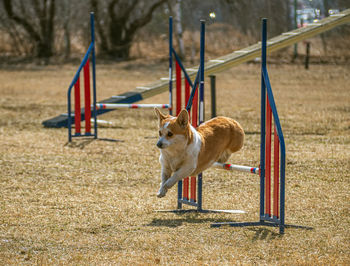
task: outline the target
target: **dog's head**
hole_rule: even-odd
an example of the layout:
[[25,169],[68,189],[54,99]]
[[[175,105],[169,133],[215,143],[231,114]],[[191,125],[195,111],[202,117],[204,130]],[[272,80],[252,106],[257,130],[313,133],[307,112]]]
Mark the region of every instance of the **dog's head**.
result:
[[159,138],[157,143],[157,147],[161,149],[165,149],[169,147],[173,147],[174,146],[187,144],[189,135],[189,117],[188,113],[185,109],[181,111],[179,115],[175,117],[168,115],[164,115],[158,108],[154,108],[155,112],[158,117],[159,123]]

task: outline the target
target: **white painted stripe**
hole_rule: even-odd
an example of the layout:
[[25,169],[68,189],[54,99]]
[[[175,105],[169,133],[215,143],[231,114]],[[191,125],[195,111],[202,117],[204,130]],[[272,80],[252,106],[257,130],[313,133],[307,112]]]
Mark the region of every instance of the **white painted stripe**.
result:
[[[273,44],[276,42],[274,41],[266,41],[267,46],[269,44]],[[258,44],[261,45],[261,41],[259,41]]]
[[202,100],[200,103],[200,113],[199,122],[203,122],[204,120],[204,103]]
[[250,51],[244,50],[237,50],[239,51],[234,51],[234,53],[247,53]]
[[314,26],[321,26],[324,24],[320,23],[315,22],[315,23],[308,24],[307,27]]
[[211,60],[208,61],[210,62],[217,63],[221,63],[225,62],[225,60],[215,59]]
[[117,96],[113,96],[110,98],[117,98],[124,99],[128,97],[125,96],[115,95]]
[[282,35],[297,35],[300,33],[298,32],[286,32],[282,33]]

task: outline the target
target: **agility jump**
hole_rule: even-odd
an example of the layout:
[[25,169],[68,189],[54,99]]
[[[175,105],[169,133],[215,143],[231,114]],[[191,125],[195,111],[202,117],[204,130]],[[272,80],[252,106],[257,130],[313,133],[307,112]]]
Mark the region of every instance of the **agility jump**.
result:
[[[154,107],[172,110],[171,96],[169,99],[170,100],[169,104],[139,104],[117,103],[96,103],[96,84],[95,51],[94,22],[94,12],[90,13],[91,37],[91,42],[87,51],[70,85],[68,89],[67,98],[68,96],[68,141],[71,142],[73,137],[91,137],[97,138],[97,119],[98,111],[106,112],[106,111],[119,108],[129,108],[133,109],[140,108],[156,108]],[[80,73],[83,69],[84,75],[84,108],[82,107],[80,93]],[[91,103],[90,71],[90,60],[92,63],[92,81],[93,85],[92,89],[93,95],[93,103]],[[73,86],[74,88],[74,112],[73,114],[71,104],[72,102],[71,97]],[[85,133],[81,133],[81,122],[85,120]],[[91,116],[93,116],[94,128],[94,133],[91,132]],[[74,120],[75,134],[72,133],[72,124]],[[124,96],[115,96],[111,98],[119,98]]]
[[[214,167],[228,170],[232,170],[257,174],[260,176],[260,221],[255,223],[214,223],[211,227],[219,227],[223,225],[238,226],[259,225],[278,226],[281,234],[284,232],[285,189],[285,143],[270,83],[266,66],[266,40],[267,32],[266,18],[262,20],[261,88],[261,134],[260,163],[260,167],[253,167],[230,164],[214,163]],[[172,46],[172,20],[170,17],[169,22],[169,76],[172,76],[173,55],[175,57],[176,75],[177,99],[176,116],[181,111],[181,85],[182,78],[181,73],[183,73],[185,81],[185,96],[186,108],[189,113],[192,109],[192,125],[197,128],[197,107],[199,114],[199,124],[204,123],[204,54],[205,32],[205,23],[201,20],[201,32],[200,63],[199,70],[193,85],[184,68],[180,60]],[[206,212],[220,212],[220,210],[206,210],[202,208],[202,173],[196,177],[186,178],[182,181],[178,181],[178,188],[177,209],[169,211],[176,212],[185,212],[189,211]],[[200,105],[197,104],[198,96],[196,96],[198,82],[199,84],[199,91]],[[183,204],[195,207],[195,209],[182,209]],[[170,98],[171,96],[172,80],[169,80]],[[274,137],[272,141],[272,123],[274,121]],[[242,213],[242,211],[225,211],[233,213]],[[273,146],[273,168],[271,167],[272,163],[272,144]],[[193,89],[190,96],[188,91],[190,87]],[[271,175],[273,169],[273,180]]]
[[[219,227],[223,225],[228,225],[237,227],[248,226],[278,226],[281,234],[284,234],[285,220],[285,146],[284,138],[277,111],[269,79],[266,62],[267,19],[262,19],[262,29],[261,80],[261,130],[260,163],[259,170],[251,169],[251,172],[256,173],[258,172],[260,176],[260,220],[257,222],[247,222],[239,223],[235,222],[217,223],[212,224],[212,227]],[[220,165],[225,169],[229,170],[233,169],[243,171],[247,171],[250,169],[240,169],[236,166]],[[271,156],[272,152],[272,130],[274,135],[273,142],[273,180],[272,180],[271,170],[272,160]],[[272,129],[272,120],[274,123],[274,128]]]
[[[201,21],[200,40],[200,64],[193,83],[175,50],[173,47],[173,29],[171,16],[169,19],[169,77],[173,77],[173,68],[175,64],[176,105],[175,114],[177,117],[182,109],[185,107],[190,116],[190,121],[193,127],[195,128],[204,122],[204,68],[205,38],[205,21]],[[197,177],[194,176],[185,178],[178,182],[177,209],[173,210],[162,210],[165,212],[200,212],[204,213],[211,212],[244,213],[244,211],[238,210],[211,210],[203,209],[202,202],[203,197],[202,193],[203,175],[201,172]],[[169,93],[171,99],[172,95],[173,80],[169,79]],[[188,205],[196,208],[183,209],[183,205]],[[184,104],[182,104],[183,95],[182,94],[182,87],[184,87]],[[172,110],[171,108],[170,115],[172,115]]]
[[[182,108],[181,94],[182,86],[182,73],[185,81],[185,99],[186,109],[192,117],[192,125],[195,129],[200,124],[204,122],[204,74],[205,30],[205,21],[201,21],[200,46],[200,65],[195,80],[193,84],[173,46],[173,27],[172,16],[169,19],[169,77],[172,77],[173,61],[173,57],[175,57],[176,95],[176,115],[178,115]],[[188,177],[183,180],[178,182],[178,189],[177,210],[182,210],[182,204],[190,205],[196,207],[198,211],[204,211],[202,208],[202,172],[196,177]],[[169,88],[170,98],[172,98],[172,81],[169,79]],[[198,93],[198,83],[199,85],[199,96]],[[198,103],[198,95],[199,97],[199,106]],[[189,92],[191,87],[191,93]],[[198,187],[198,193],[196,192]]]
[[[68,89],[67,97],[68,99],[68,140],[70,143],[73,137],[77,137],[92,136],[97,139],[96,97],[96,80],[95,57],[95,49],[94,26],[94,17],[93,13],[90,14],[91,34],[91,42],[87,51],[72,81]],[[94,133],[91,133],[91,99],[90,76],[90,56],[92,64],[93,102],[93,113],[92,111],[94,122]],[[87,108],[81,109],[80,94],[80,73],[83,68],[84,74],[84,99],[85,107],[89,107]],[[74,114],[75,134],[72,134],[72,125],[73,115],[71,109],[71,93],[74,86],[74,96],[75,110]],[[83,135],[81,132],[81,121],[85,119],[85,132]]]

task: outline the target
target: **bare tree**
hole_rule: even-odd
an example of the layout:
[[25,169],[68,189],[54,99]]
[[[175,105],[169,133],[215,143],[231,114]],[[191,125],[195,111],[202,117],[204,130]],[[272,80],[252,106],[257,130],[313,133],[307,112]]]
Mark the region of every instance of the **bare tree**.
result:
[[[178,54],[181,59],[185,58],[185,50],[183,38],[182,16],[182,0],[177,0],[173,1],[169,0],[168,2],[168,6],[170,10],[170,12],[174,15],[175,33],[175,38],[179,49],[179,53]],[[174,6],[172,6],[172,2],[175,2]]]
[[266,17],[270,20],[268,29],[270,37],[277,35],[290,28],[290,18],[288,14],[289,6],[289,1],[272,1],[268,0],[250,1],[242,1],[226,0],[222,0],[221,2],[223,10],[226,10],[225,15],[228,19],[226,20],[231,20],[233,25],[245,33],[254,36],[258,37],[260,34],[260,20],[262,17]]
[[16,56],[29,54],[32,50],[32,45],[27,42],[25,33],[23,33],[23,29],[19,27],[12,21],[7,18],[6,14],[1,11],[0,20],[1,40],[1,53],[4,52],[9,53]]
[[66,58],[66,59],[70,57],[71,49],[70,27],[71,7],[71,3],[69,0],[65,0],[62,3],[63,17],[63,21],[64,41],[64,58]]
[[137,31],[151,21],[153,12],[160,6],[167,1],[165,0],[144,1],[138,0],[112,0],[103,2],[96,0],[90,0],[92,9],[95,13],[96,23],[96,28],[99,39],[100,52],[107,55],[115,58],[124,60],[129,58],[130,49],[134,38]]
[[22,0],[16,1],[17,7],[14,0],[2,0],[7,17],[17,25],[23,28],[28,35],[31,42],[33,43],[35,56],[42,58],[48,58],[53,55],[54,33],[55,3],[55,0],[31,0],[30,4],[26,1]]

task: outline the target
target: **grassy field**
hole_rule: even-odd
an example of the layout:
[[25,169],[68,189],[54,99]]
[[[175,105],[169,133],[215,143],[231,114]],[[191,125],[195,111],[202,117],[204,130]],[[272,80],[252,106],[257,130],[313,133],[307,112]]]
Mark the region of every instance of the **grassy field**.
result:
[[[176,189],[171,189],[165,198],[157,199],[156,194],[160,180],[159,152],[156,147],[157,123],[153,110],[119,110],[108,113],[100,118],[113,122],[113,126],[99,129],[99,137],[117,140],[112,141],[81,139],[67,145],[67,129],[44,129],[40,122],[66,111],[66,91],[77,66],[67,65],[42,67],[26,66],[0,70],[0,264],[122,264],[143,265],[166,264],[212,264],[216,265],[251,264],[308,265],[313,264],[350,265],[350,67],[343,65],[312,65],[307,72],[301,65],[277,65],[269,65],[270,77],[285,137],[287,150],[286,189],[286,224],[312,227],[312,230],[287,228],[283,236],[279,235],[277,228],[256,227],[238,228],[223,227],[218,229],[210,228],[210,223],[218,221],[258,221],[259,195],[259,181],[256,176],[211,169],[204,173],[204,208],[245,210],[247,214],[175,214],[154,212],[160,209],[176,208]],[[217,113],[237,119],[246,131],[245,147],[230,158],[230,163],[257,166],[259,159],[259,109],[260,85],[259,64],[245,64],[217,75]],[[132,61],[126,63],[97,65],[98,99],[103,99],[152,82],[167,75],[167,62],[149,63]],[[143,102],[165,103],[168,97],[165,93]],[[209,93],[207,89],[206,118],[210,117]]]

